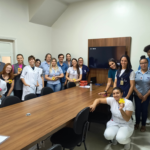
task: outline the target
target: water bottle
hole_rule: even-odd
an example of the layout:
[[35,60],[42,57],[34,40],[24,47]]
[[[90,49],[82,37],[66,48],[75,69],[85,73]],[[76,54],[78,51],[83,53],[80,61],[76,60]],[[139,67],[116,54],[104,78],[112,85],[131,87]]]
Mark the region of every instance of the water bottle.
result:
[[90,91],[92,91],[92,81],[90,81]]

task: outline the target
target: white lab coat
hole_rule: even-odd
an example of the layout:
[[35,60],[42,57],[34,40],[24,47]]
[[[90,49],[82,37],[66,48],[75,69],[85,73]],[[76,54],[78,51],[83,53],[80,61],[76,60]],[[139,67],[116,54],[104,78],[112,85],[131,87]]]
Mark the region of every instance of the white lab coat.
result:
[[43,69],[39,68],[37,69],[39,69],[39,73],[38,80],[39,86],[37,88],[37,94],[41,94],[41,91],[43,87],[42,79],[43,73]]
[[30,85],[30,87],[28,86],[23,85],[23,91],[22,100],[24,100],[24,97],[29,94],[32,93],[34,93],[35,95],[36,91],[36,87],[39,75],[39,70],[36,66],[33,71],[33,69],[32,69],[30,65],[26,66],[25,66],[22,71],[22,73],[20,77],[20,78],[24,78],[24,79],[26,83],[26,84]]
[[[0,87],[2,90],[1,92],[0,90],[0,95],[2,96],[6,93],[7,89],[7,83],[1,79],[0,80]],[[0,99],[0,104],[1,106],[2,99],[1,97]]]

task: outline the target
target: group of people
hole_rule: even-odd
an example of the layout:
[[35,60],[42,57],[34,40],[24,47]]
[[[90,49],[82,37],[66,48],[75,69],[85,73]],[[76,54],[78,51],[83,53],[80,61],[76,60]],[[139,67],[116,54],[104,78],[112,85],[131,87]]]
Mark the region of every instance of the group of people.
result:
[[[143,49],[148,54],[148,58],[141,56],[139,63],[140,64],[138,69],[135,73],[132,69],[130,59],[127,55],[123,55],[120,59],[120,64],[117,64],[115,60],[112,57],[108,62],[110,68],[108,74],[108,82],[105,91],[97,94],[106,95],[113,81],[114,85],[111,97],[103,98],[97,98],[94,102],[90,107],[92,113],[95,109],[99,103],[107,104],[111,106],[111,110],[112,116],[111,120],[107,123],[107,127],[105,131],[104,135],[106,139],[111,140],[114,145],[118,142],[125,145],[125,149],[128,150],[130,147],[130,138],[135,128],[139,130],[141,113],[142,113],[142,124],[140,129],[141,133],[146,131],[146,122],[148,114],[148,107],[150,99],[150,44]],[[33,55],[29,56],[28,59],[29,65],[27,66],[24,65],[24,58],[22,54],[17,54],[17,63],[12,65],[9,63],[5,64],[0,61],[0,104],[5,97],[10,96],[13,91],[14,95],[20,98],[20,100],[24,100],[25,96],[31,93],[36,93],[39,97],[43,87],[49,87],[55,92],[62,90],[64,90],[69,82],[74,82],[79,87],[79,81],[83,80],[87,80],[88,76],[89,68],[83,64],[83,59],[81,56],[78,60],[74,58],[71,60],[71,54],[67,53],[66,56],[66,61],[64,61],[64,55],[59,53],[58,58],[58,62],[56,58],[52,58],[52,56],[49,52],[45,57],[45,61],[41,63],[40,59],[36,59]],[[133,103],[133,96],[135,101],[135,106],[136,124],[134,125],[132,118],[132,114],[134,110]]]
[[[146,56],[141,56],[139,62],[139,67],[137,71],[135,73],[132,69],[132,66],[129,58],[127,55],[123,55],[120,60],[119,66],[113,58],[108,61],[110,68],[108,74],[108,82],[105,91],[103,92],[98,93],[98,94],[103,95],[107,95],[107,92],[111,85],[113,80],[114,84],[112,94],[112,98],[111,96],[106,98],[100,98],[96,99],[92,105],[90,107],[92,113],[96,108],[96,107],[99,103],[106,104],[110,105],[110,110],[112,114],[111,120],[107,122],[107,127],[104,133],[105,139],[110,140],[113,145],[116,145],[117,143],[118,142],[125,145],[123,149],[128,150],[130,149],[130,143],[131,139],[130,138],[133,133],[134,129],[138,131],[139,127],[141,132],[145,132],[146,130],[146,122],[148,114],[148,107],[150,99],[150,45],[149,45],[144,48],[144,52],[146,52],[148,56],[148,58],[144,57]],[[135,126],[132,118],[132,114],[134,110],[133,103],[132,104],[133,98],[134,96],[135,104],[135,109],[136,123]],[[142,117],[141,128],[140,126],[141,116],[142,113]]]
[[55,92],[62,90],[63,90],[68,87],[67,86],[68,82],[74,82],[78,87],[80,79],[81,80],[87,80],[88,76],[89,68],[85,65],[83,63],[83,59],[81,56],[78,60],[74,58],[72,60],[71,58],[71,54],[67,53],[66,56],[66,61],[64,61],[64,55],[59,53],[58,58],[58,62],[56,58],[52,58],[52,56],[49,52],[45,57],[45,61],[41,63],[41,59],[34,59],[36,58],[32,55],[28,57],[28,61],[29,65],[25,66],[24,63],[24,58],[22,54],[18,54],[17,57],[17,63],[13,65],[9,63],[5,64],[2,62],[0,62],[0,104],[2,103],[1,102],[5,97],[10,96],[13,92],[13,95],[18,97],[21,101],[24,100],[25,96],[31,93],[34,93],[38,95],[36,96],[41,96],[41,91],[43,87],[49,87]]

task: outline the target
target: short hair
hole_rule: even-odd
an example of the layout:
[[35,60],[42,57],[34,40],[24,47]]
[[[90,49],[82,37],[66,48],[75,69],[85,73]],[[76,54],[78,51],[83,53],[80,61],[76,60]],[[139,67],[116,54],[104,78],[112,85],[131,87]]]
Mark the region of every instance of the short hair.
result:
[[68,55],[72,56],[71,55],[70,53],[67,53],[66,56]]
[[114,90],[112,91],[117,90],[119,90],[122,94],[123,92],[123,91],[120,87],[116,87],[112,89]]
[[24,58],[22,54],[17,54],[17,58],[18,56],[22,56]]
[[49,53],[48,52],[45,56],[45,62],[48,55],[50,55],[52,59],[52,55]]
[[35,62],[40,61],[40,65],[41,64],[41,60],[40,59],[36,59]]
[[78,59],[78,62],[80,58],[81,59],[83,60],[82,56],[81,58],[80,56]]
[[150,49],[150,45],[148,45],[144,48],[144,52],[148,52]]
[[36,58],[32,55],[28,57],[28,61],[30,61],[32,59],[36,60],[34,59]]
[[60,54],[59,53],[58,58],[61,56],[65,57],[64,56],[64,54]]

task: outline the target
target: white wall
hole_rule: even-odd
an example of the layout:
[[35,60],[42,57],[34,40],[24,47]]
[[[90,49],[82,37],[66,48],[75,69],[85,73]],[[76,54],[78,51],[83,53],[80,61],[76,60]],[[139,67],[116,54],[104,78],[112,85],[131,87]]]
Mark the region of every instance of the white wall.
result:
[[42,5],[45,0],[28,0],[28,5],[29,3],[28,7],[29,5],[29,19],[31,19],[38,10],[41,5]]
[[46,53],[50,53],[52,52],[51,47],[51,28],[49,27],[44,26],[35,24],[29,22],[28,3],[28,1],[26,0],[1,0],[0,3],[0,36],[7,37],[16,38],[17,40],[17,45],[18,53],[22,53],[24,55],[25,59],[25,64],[28,64],[28,59],[27,61],[28,56],[32,54],[33,55],[37,58],[40,58],[43,62]]
[[120,1],[114,0],[93,1],[81,2],[71,4],[68,8],[54,24],[52,27],[52,44],[53,56],[57,57],[58,54],[63,52],[65,54],[69,51],[72,55],[72,57],[76,57],[83,56],[86,65],[87,62],[88,39],[99,38],[121,37],[132,36],[131,56],[131,60],[134,70],[136,71],[138,67],[139,61],[140,56],[144,54],[147,55],[143,51],[144,46],[150,44],[150,7],[149,9],[150,4],[150,0],[118,0]]

